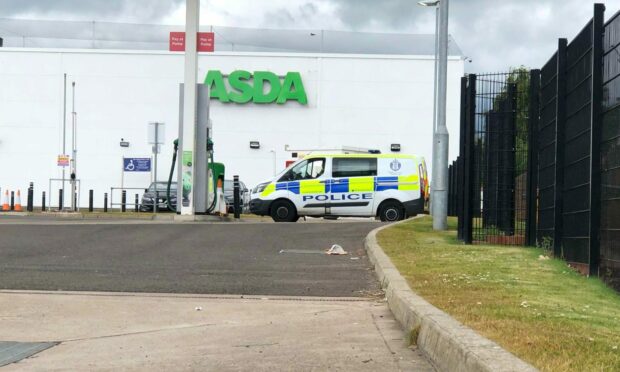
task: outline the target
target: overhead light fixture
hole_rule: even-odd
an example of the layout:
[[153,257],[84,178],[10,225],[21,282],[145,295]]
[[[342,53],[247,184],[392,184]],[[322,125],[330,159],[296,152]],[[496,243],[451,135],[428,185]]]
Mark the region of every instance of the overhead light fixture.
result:
[[418,5],[428,7],[433,7],[438,5],[440,1],[439,0],[429,1],[431,0],[428,0],[424,1],[418,1]]
[[400,152],[401,150],[401,145],[399,144],[391,144],[391,147],[390,148],[392,152]]
[[258,141],[250,141],[250,148],[253,149],[259,149],[260,147],[260,142]]
[[127,140],[126,142],[123,138],[121,138],[120,145],[120,147],[125,147],[125,148],[130,146],[130,144]]

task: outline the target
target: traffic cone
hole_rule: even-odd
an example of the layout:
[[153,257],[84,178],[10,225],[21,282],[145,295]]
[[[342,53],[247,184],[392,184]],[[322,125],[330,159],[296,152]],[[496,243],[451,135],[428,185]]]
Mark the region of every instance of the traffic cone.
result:
[[15,200],[14,211],[16,211],[20,212],[24,209],[22,209],[21,200],[20,190],[17,190],[16,201]]
[[217,193],[218,197],[219,211],[220,215],[226,215],[227,213],[227,209],[226,202],[224,197],[222,179],[218,178],[217,185]]
[[2,206],[2,211],[10,211],[9,200],[9,193],[7,189],[5,192],[3,203]]

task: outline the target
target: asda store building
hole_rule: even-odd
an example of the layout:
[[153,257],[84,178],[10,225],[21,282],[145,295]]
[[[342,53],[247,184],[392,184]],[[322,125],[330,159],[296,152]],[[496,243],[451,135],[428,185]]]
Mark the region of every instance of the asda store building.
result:
[[[282,170],[294,152],[324,149],[361,148],[377,149],[385,153],[399,147],[401,153],[413,153],[425,156],[431,168],[433,93],[433,53],[432,46],[416,53],[385,54],[378,50],[373,53],[267,52],[217,51],[199,56],[199,81],[211,85],[210,116],[213,122],[215,161],[225,163],[228,177],[237,174],[250,187]],[[153,179],[153,172],[123,171],[128,159],[152,158],[152,147],[147,140],[148,122],[164,122],[164,141],[158,159],[158,180],[167,179],[179,122],[179,85],[183,80],[184,54],[166,51],[107,50],[96,49],[0,48],[0,189],[26,191],[29,181],[35,184],[35,205],[41,205],[41,192],[51,190],[52,207],[56,205],[63,167],[59,165],[59,155],[63,155],[63,122],[66,117],[65,153],[71,155],[73,118],[76,118],[77,177],[81,184],[80,207],[85,208],[88,202],[88,190],[94,190],[96,206],[102,206],[104,193],[112,187],[146,188]],[[463,61],[454,43],[448,65],[447,123],[450,134],[450,159],[456,158],[458,146],[460,78],[464,72]],[[75,82],[75,115],[72,114],[72,82]],[[67,105],[64,109],[64,74],[67,78]],[[130,200],[141,191],[129,189]]]

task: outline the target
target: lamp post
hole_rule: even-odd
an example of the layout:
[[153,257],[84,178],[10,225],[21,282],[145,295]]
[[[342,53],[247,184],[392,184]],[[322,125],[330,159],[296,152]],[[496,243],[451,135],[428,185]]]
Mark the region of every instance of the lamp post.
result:
[[[436,132],[437,110],[437,84],[438,70],[437,66],[438,62],[438,45],[439,9],[438,5],[440,1],[436,0],[434,1],[419,1],[418,5],[425,7],[435,7],[435,22],[434,45],[434,63],[433,102],[433,139],[434,137]],[[437,178],[436,175],[436,154],[435,141],[433,140],[432,145],[432,165],[431,178],[434,183]],[[431,196],[430,209],[431,215],[435,216],[434,207],[435,203]],[[432,195],[435,184],[432,186],[431,193]]]
[[448,166],[449,144],[449,135],[446,124],[447,75],[448,49],[448,20],[449,0],[441,0],[440,4],[439,19],[438,55],[439,59],[438,64],[438,73],[437,122],[437,126],[434,138],[436,153],[436,164],[434,164],[436,179],[434,183],[434,194],[435,202],[433,220],[433,230],[447,230],[448,188]]

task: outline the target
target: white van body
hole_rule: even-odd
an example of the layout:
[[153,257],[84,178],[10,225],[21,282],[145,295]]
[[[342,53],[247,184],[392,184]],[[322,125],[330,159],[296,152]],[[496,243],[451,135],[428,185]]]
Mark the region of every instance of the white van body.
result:
[[301,216],[330,217],[360,216],[367,217],[375,216],[384,221],[395,221],[424,212],[425,193],[427,189],[426,167],[424,158],[413,155],[391,154],[324,154],[316,153],[304,157],[270,180],[260,184],[252,190],[250,209],[252,213],[260,215],[270,215],[276,222],[294,222]]

